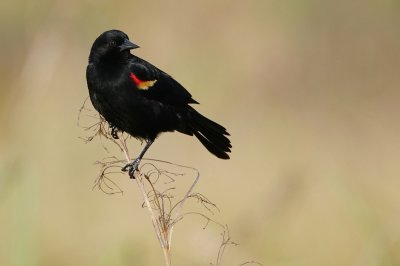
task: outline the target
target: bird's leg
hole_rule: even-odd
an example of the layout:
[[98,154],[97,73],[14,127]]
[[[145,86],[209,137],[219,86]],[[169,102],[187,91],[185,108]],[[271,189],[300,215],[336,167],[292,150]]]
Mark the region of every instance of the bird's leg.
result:
[[134,179],[134,172],[137,170],[141,160],[146,152],[149,148],[153,142],[153,140],[148,140],[150,139],[146,140],[146,144],[145,146],[137,158],[135,159],[130,163],[129,163],[122,168],[122,171],[128,171],[129,176]]

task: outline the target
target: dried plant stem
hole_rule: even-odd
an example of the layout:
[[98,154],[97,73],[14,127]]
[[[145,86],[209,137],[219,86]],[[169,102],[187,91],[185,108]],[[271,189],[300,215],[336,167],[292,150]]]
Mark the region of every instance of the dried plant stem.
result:
[[[153,210],[151,206],[149,198],[146,192],[142,176],[139,171],[135,171],[134,176],[137,183],[142,193],[143,198],[146,206],[150,214],[151,219],[157,238],[158,239],[162,249],[166,266],[171,266],[171,260],[168,236],[168,232],[165,232],[159,223]],[[120,138],[122,150],[123,150],[127,163],[130,163],[130,158],[128,150],[125,141]]]

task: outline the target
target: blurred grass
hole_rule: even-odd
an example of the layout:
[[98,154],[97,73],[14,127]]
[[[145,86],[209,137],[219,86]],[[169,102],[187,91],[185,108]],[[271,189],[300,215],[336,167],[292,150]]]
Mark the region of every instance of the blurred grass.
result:
[[[218,219],[229,224],[233,239],[242,245],[227,251],[224,265],[238,265],[241,261],[254,259],[270,265],[400,265],[400,198],[397,191],[400,185],[399,98],[400,37],[398,33],[400,5],[398,1],[202,1],[198,2],[92,1],[20,1],[0,2],[0,30],[2,39],[0,75],[0,265],[160,265],[162,259],[145,210],[141,209],[139,191],[128,179],[118,182],[126,190],[123,196],[108,196],[91,189],[97,170],[93,162],[106,156],[98,141],[86,146],[78,137],[86,134],[76,126],[78,110],[87,95],[85,71],[89,49],[96,36],[110,28],[121,28],[142,47],[135,52],[176,77],[202,104],[198,109],[227,127],[231,133],[234,148],[231,160],[226,162],[215,159],[194,139],[179,134],[163,134],[147,156],[198,167],[203,175],[197,191],[203,192],[223,210]],[[173,253],[175,265],[206,265],[215,250],[204,248],[218,244],[218,231],[201,231],[202,222],[191,219],[176,227]],[[139,150],[138,142],[133,148]]]

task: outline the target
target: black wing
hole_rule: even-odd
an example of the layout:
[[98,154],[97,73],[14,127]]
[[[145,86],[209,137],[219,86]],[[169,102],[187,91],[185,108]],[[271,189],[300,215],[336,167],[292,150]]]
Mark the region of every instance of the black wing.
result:
[[178,82],[166,73],[144,60],[136,57],[131,61],[130,68],[132,81],[145,97],[167,104],[178,105],[185,105],[195,103],[199,103],[193,99],[191,94]]

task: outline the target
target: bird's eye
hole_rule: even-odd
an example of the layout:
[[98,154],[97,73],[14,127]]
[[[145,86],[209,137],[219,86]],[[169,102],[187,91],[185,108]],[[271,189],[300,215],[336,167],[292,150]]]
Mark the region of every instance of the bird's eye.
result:
[[110,42],[110,46],[115,47],[116,45],[116,40],[115,42],[114,40]]

